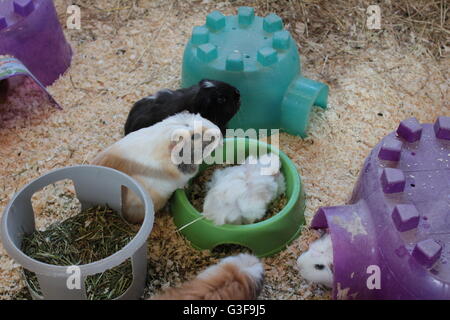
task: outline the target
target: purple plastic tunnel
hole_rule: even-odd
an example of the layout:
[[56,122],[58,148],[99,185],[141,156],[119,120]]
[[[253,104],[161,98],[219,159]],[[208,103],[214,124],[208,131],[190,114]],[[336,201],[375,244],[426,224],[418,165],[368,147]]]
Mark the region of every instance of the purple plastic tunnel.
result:
[[374,149],[366,160],[355,188],[349,205],[321,208],[312,220],[311,227],[318,229],[328,228],[333,243],[334,263],[334,275],[333,298],[338,299],[450,299],[450,117],[438,117],[434,124],[420,124],[414,117],[401,122],[397,131],[386,136]]
[[0,2],[0,55],[10,55],[20,60],[41,83],[47,86],[51,84],[62,75],[70,65],[72,55],[72,51],[70,46],[65,39],[63,31],[57,17],[56,11],[52,0],[4,0]]

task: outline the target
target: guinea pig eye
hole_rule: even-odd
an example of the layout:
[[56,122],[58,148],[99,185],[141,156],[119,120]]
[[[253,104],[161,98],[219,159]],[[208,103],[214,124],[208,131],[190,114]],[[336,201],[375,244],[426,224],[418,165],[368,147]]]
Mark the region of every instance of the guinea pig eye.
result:
[[322,264],[315,264],[314,267],[316,270],[322,270],[326,267]]

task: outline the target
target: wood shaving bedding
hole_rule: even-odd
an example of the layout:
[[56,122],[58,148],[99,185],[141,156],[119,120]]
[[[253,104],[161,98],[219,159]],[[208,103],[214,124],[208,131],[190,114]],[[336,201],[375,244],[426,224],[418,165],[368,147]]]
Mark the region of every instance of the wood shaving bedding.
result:
[[[0,128],[0,158],[2,162],[0,186],[0,212],[4,209],[12,195],[27,183],[52,169],[90,162],[98,152],[122,137],[125,119],[133,102],[162,88],[178,88],[183,49],[193,26],[203,24],[205,15],[213,9],[219,9],[225,14],[234,14],[243,1],[232,2],[194,1],[130,1],[85,0],[73,2],[82,8],[82,30],[64,30],[75,52],[70,69],[48,89],[65,110],[58,111],[47,103],[30,96],[28,101],[38,113],[5,128]],[[448,100],[448,59],[435,60],[419,42],[411,49],[408,44],[401,44],[387,32],[367,44],[364,50],[348,43],[345,37],[332,33],[327,36],[312,33],[314,22],[309,23],[308,36],[300,24],[305,22],[300,4],[294,2],[294,9],[287,7],[291,2],[249,1],[259,15],[275,9],[283,17],[291,13],[299,16],[290,18],[287,27],[299,43],[303,71],[306,77],[330,84],[329,110],[314,109],[311,116],[308,138],[303,139],[285,134],[280,135],[280,147],[295,163],[302,178],[307,195],[305,212],[308,224],[318,207],[344,204],[348,200],[364,160],[374,145],[385,135],[396,128],[400,120],[414,116],[421,122],[433,122],[438,115],[450,115]],[[164,287],[176,285],[195,276],[201,270],[233,252],[206,252],[194,250],[177,232],[169,214],[166,210],[157,214],[153,231],[149,239],[149,272],[146,297]],[[319,237],[318,232],[306,229],[284,252],[263,259],[266,273],[261,299],[330,299],[330,291],[302,280],[295,268],[295,262],[299,254],[307,249],[308,244]],[[0,299],[9,299],[22,290],[24,285],[20,278],[20,267],[10,259],[0,244]],[[75,209],[75,205],[64,205],[65,198],[59,198],[62,186],[46,194],[61,203],[53,213],[41,210],[36,212],[38,222],[44,226],[66,215],[61,208]],[[56,4],[62,24],[66,19],[65,10],[72,1],[56,0]],[[40,208],[47,202],[44,196]]]

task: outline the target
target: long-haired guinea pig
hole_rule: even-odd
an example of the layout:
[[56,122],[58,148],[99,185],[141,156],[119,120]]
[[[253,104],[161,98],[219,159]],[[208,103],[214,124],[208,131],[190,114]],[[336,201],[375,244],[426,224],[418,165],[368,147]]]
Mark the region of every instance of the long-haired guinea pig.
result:
[[[219,145],[222,137],[220,131],[216,125],[197,114],[183,112],[170,117],[152,126],[133,132],[112,145],[102,152],[94,159],[93,164],[113,168],[123,172],[137,180],[147,191],[153,201],[155,212],[162,208],[175,190],[184,187],[191,177],[196,175],[199,164],[203,158],[207,156]],[[132,223],[139,223],[143,221],[144,213],[142,203],[134,193],[125,190],[122,194],[122,210],[125,218]]]
[[248,157],[244,163],[240,165],[217,170],[213,174],[211,180],[207,185],[208,192],[205,198],[203,209],[203,215],[218,225],[227,224],[248,224],[260,219],[265,215],[268,204],[285,191],[285,180],[283,175],[280,171],[281,164],[278,155],[272,153],[263,155],[258,159],[252,156]]
[[334,280],[333,271],[333,255],[332,242],[329,233],[328,233],[311,244],[308,250],[299,257],[297,261],[297,266],[302,277],[309,281],[322,284],[330,288],[333,286],[333,278]]
[[236,88],[224,82],[204,79],[200,81],[197,85],[177,90],[171,90],[167,89],[159,91],[155,95],[149,96],[138,101],[134,104],[130,111],[126,121],[124,130],[126,135],[132,132],[152,125],[163,120],[168,117],[180,112],[185,111],[192,113],[198,113],[203,117],[211,121],[218,126],[222,133],[225,134],[226,123],[238,112],[240,105],[240,93]]
[[162,293],[151,298],[153,300],[253,300],[257,298],[262,288],[264,279],[264,269],[259,259],[252,255],[248,254],[240,254],[222,259],[219,263],[208,268],[202,272],[194,279],[177,288],[169,288],[163,291]]

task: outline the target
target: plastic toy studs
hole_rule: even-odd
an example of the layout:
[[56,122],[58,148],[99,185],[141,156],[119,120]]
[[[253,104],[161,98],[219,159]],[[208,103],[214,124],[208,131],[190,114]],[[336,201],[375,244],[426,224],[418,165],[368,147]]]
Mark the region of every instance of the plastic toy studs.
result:
[[200,45],[197,50],[197,55],[199,59],[205,62],[209,62],[217,58],[217,47],[213,45],[208,43],[206,44]]
[[422,130],[422,127],[416,118],[408,118],[410,119],[403,120],[400,124],[397,130],[398,135],[405,139],[406,141],[410,142],[414,142],[420,139]]
[[404,174],[402,170],[390,168],[385,168],[383,171],[381,178],[381,182],[383,190],[386,193],[393,193],[402,192],[404,189],[406,180]]
[[217,31],[225,27],[226,22],[225,17],[223,14],[218,11],[214,11],[207,16],[207,21],[206,23],[207,27],[215,31]]
[[241,53],[237,52],[233,52],[227,57],[226,64],[226,69],[230,71],[239,71],[243,70],[244,66],[243,57]]
[[257,54],[257,58],[258,62],[264,66],[268,66],[277,62],[277,51],[269,47],[265,47],[261,49],[260,49]]
[[427,239],[417,243],[413,250],[412,255],[418,262],[428,268],[432,267],[434,263],[438,260],[441,254],[442,250],[442,246],[435,241],[431,239]]
[[207,43],[209,40],[209,31],[206,27],[202,27],[198,26],[193,28],[192,37],[191,39],[193,43],[197,45]]
[[395,161],[399,161],[403,143],[399,140],[395,138],[392,138],[388,139],[384,139],[378,155],[380,159],[384,160]]
[[272,13],[270,14],[264,18],[263,25],[263,27],[264,31],[272,33],[273,32],[281,30],[283,28],[283,24],[282,19],[277,15]]
[[434,125],[434,130],[437,138],[440,139],[450,140],[450,117],[446,117],[440,116],[436,121]]
[[240,7],[238,10],[238,20],[240,25],[247,26],[251,24],[253,22],[255,15],[254,9],[250,7]]
[[397,230],[401,232],[408,231],[417,227],[419,222],[420,217],[419,213],[417,209],[414,205],[410,204],[400,204],[396,205],[392,214],[392,218],[397,229]]
[[185,47],[182,70],[182,87],[188,87],[197,83],[203,78],[224,81],[238,88],[241,94],[241,108],[228,124],[228,128],[253,129],[280,129],[294,135],[306,136],[310,113],[313,105],[327,108],[328,86],[322,83],[304,78],[301,73],[300,60],[296,44],[289,32],[283,28],[283,20],[275,14],[270,14],[265,17],[256,16],[253,7],[240,7],[237,11],[237,15],[225,16],[217,10],[207,15],[205,25],[194,27],[191,38]]
[[13,3],[15,12],[23,17],[25,17],[29,15],[34,9],[35,8],[34,4],[32,0],[15,0]]
[[273,37],[273,47],[276,49],[285,50],[289,48],[290,43],[291,39],[290,34],[288,31],[284,30],[282,31],[276,32]]

